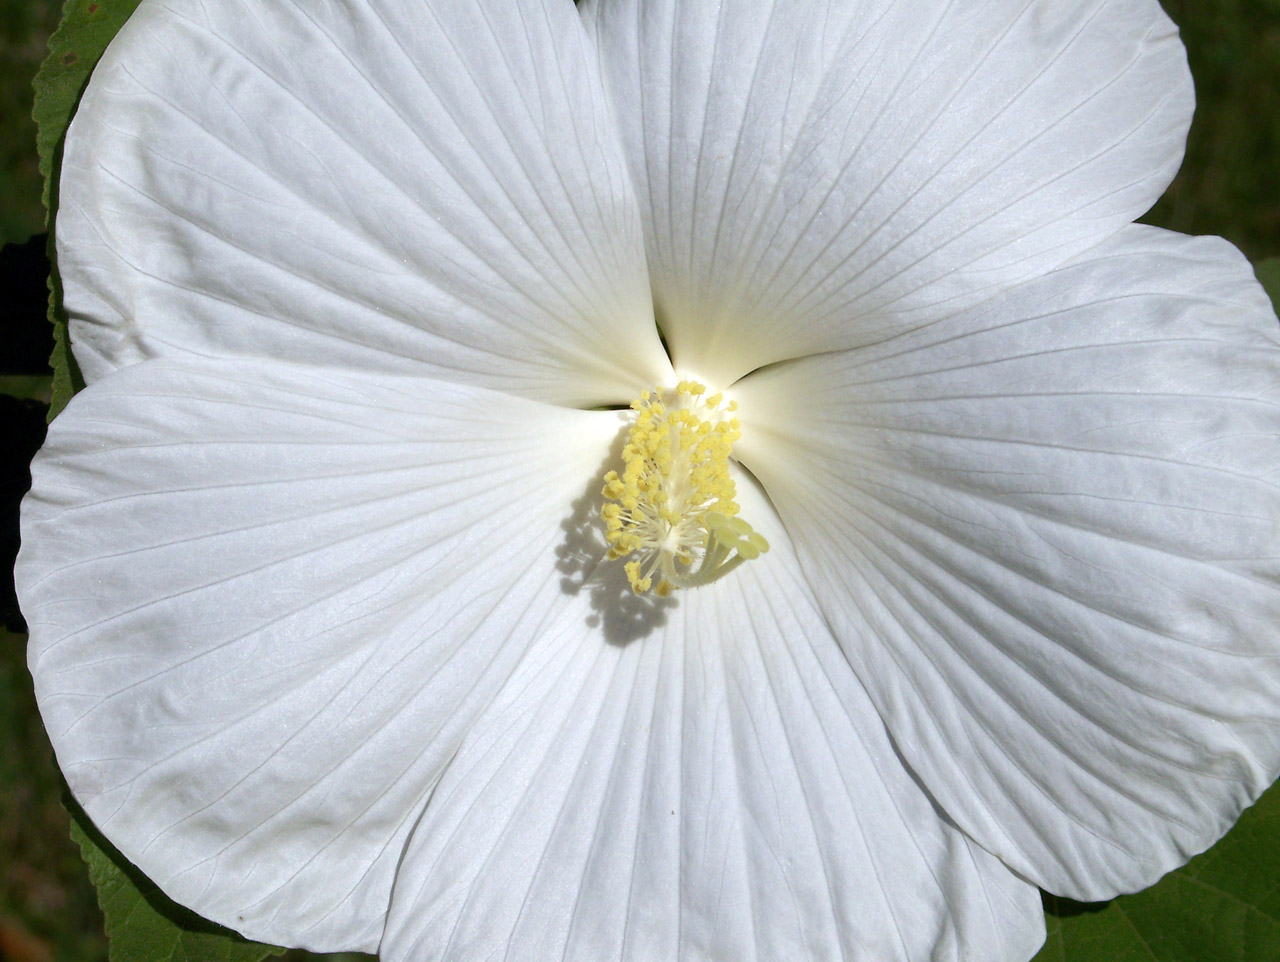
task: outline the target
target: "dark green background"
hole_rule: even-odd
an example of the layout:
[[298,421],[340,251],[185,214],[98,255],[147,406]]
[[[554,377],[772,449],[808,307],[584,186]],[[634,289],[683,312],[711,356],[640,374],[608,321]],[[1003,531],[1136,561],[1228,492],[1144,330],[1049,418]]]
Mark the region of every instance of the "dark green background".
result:
[[[1238,244],[1254,262],[1280,255],[1280,198],[1275,169],[1280,157],[1280,0],[1165,0],[1166,9],[1183,30],[1199,100],[1184,167],[1167,194],[1144,220],[1184,232],[1221,234]],[[61,784],[33,703],[20,634],[0,632],[0,962],[96,962],[107,959],[102,918],[77,849],[68,838],[68,816],[60,804]],[[39,238],[22,250],[15,245],[44,230],[30,83],[62,10],[59,0],[0,0],[0,242],[6,243],[0,297],[4,328],[0,345],[0,405],[3,524],[10,542],[27,462],[41,435],[49,379],[38,365],[46,340]],[[1234,899],[1207,896],[1239,882],[1230,860],[1233,849],[1267,848],[1280,826],[1271,806],[1249,814],[1225,845],[1209,853],[1151,896],[1095,908],[1051,900],[1049,959],[1082,962],[1146,959],[1168,962],[1256,962],[1279,958],[1280,869],[1256,871],[1257,898],[1238,907],[1242,937],[1227,942],[1206,933],[1226,930],[1198,925],[1195,906],[1230,915]],[[1188,906],[1184,923],[1170,926],[1158,906],[1182,901]],[[9,629],[21,627],[6,599],[0,600]],[[12,543],[0,548],[0,571],[11,565]],[[292,951],[281,958],[298,960],[318,958]],[[1074,941],[1059,936],[1073,925]]]

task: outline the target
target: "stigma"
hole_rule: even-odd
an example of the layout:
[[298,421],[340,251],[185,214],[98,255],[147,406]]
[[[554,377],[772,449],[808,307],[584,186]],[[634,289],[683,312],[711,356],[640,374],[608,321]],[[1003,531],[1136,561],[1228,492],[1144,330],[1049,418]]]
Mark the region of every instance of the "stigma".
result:
[[623,566],[635,593],[651,591],[664,598],[673,590],[710,584],[768,550],[768,542],[739,516],[735,485],[728,469],[732,448],[741,435],[736,402],[725,402],[722,394],[707,395],[703,384],[685,379],[668,391],[646,391],[630,405],[635,414],[622,454],[623,472],[609,471],[604,478],[602,516],[611,561],[629,558]]

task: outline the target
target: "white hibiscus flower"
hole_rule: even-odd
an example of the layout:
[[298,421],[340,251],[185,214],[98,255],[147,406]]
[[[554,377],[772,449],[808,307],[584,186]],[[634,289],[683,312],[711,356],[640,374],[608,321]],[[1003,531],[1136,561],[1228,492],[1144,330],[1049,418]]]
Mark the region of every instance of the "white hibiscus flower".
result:
[[[1193,102],[1177,32],[1153,0],[598,0],[577,9],[567,0],[145,0],[96,71],[66,141],[57,239],[74,346],[89,385],[54,423],[25,508],[20,580],[39,702],[69,785],[107,837],[175,899],[258,940],[317,948],[379,950],[386,960],[1027,960],[1044,936],[1037,887],[1085,900],[1141,887],[1212,843],[1278,774],[1280,735],[1277,448],[1280,359],[1275,317],[1243,258],[1227,244],[1132,225],[1176,171]],[[606,561],[600,490],[621,455],[628,402],[695,377],[741,420],[725,482],[771,550],[702,588],[634,595],[622,561]],[[705,528],[705,504],[693,498],[671,514]],[[665,545],[677,572],[701,547]]]

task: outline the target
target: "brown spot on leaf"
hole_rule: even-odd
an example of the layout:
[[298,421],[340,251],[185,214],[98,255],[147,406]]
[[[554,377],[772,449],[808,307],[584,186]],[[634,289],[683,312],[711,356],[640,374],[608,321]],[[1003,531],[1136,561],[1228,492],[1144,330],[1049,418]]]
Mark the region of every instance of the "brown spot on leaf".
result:
[[97,3],[90,3],[87,8],[87,12],[91,14],[96,12],[99,6]]
[[76,63],[78,59],[78,55],[73,51],[63,55],[62,59],[62,63],[67,66],[70,66]]

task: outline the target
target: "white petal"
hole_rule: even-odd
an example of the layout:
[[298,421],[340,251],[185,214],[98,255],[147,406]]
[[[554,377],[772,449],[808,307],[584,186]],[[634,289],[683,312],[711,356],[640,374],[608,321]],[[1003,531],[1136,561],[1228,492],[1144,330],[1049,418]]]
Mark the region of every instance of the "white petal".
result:
[[33,469],[34,486],[23,506],[23,544],[16,580],[31,630],[31,665],[41,711],[70,788],[108,839],[176,900],[257,940],[325,949],[376,949],[389,902],[393,873],[414,820],[472,720],[490,700],[551,611],[565,601],[557,566],[572,502],[596,476],[618,426],[616,415],[573,411],[422,379],[346,375],[260,362],[225,363],[160,360],[125,368],[82,391],[55,423]]
[[825,626],[781,529],[762,496],[745,497],[744,513],[776,542],[773,551],[715,585],[646,606],[632,597],[617,564],[608,564],[571,610],[549,627],[450,765],[414,834],[397,881],[382,956],[387,962],[444,960],[684,962],[865,959],[886,962],[973,959],[1025,962],[1044,938],[1038,893],[940,817],[896,756],[879,719]]
[[1178,169],[1194,96],[1177,30],[1153,0],[829,0],[685,2],[678,0],[591,0],[587,14],[597,29],[645,219],[656,305],[677,365],[723,385],[759,366],[816,351],[846,348],[957,309],[1060,264],[1126,224],[1152,204]]
[[1023,875],[1053,892],[1091,900],[1142,887],[1213,843],[1280,773],[1280,489],[1280,344],[1275,317],[1242,256],[1226,243],[1133,226],[1088,256],[977,310],[863,351],[800,361],[743,381],[744,459],[766,486],[796,539],[824,610],[907,760],[956,823]]
[[422,372],[571,404],[623,403],[670,372],[654,327],[638,212],[590,38],[565,0],[342,3],[144,0],[95,71],[66,141],[58,225],[59,260],[78,358],[90,381],[118,366],[156,355],[261,355],[387,371]]

